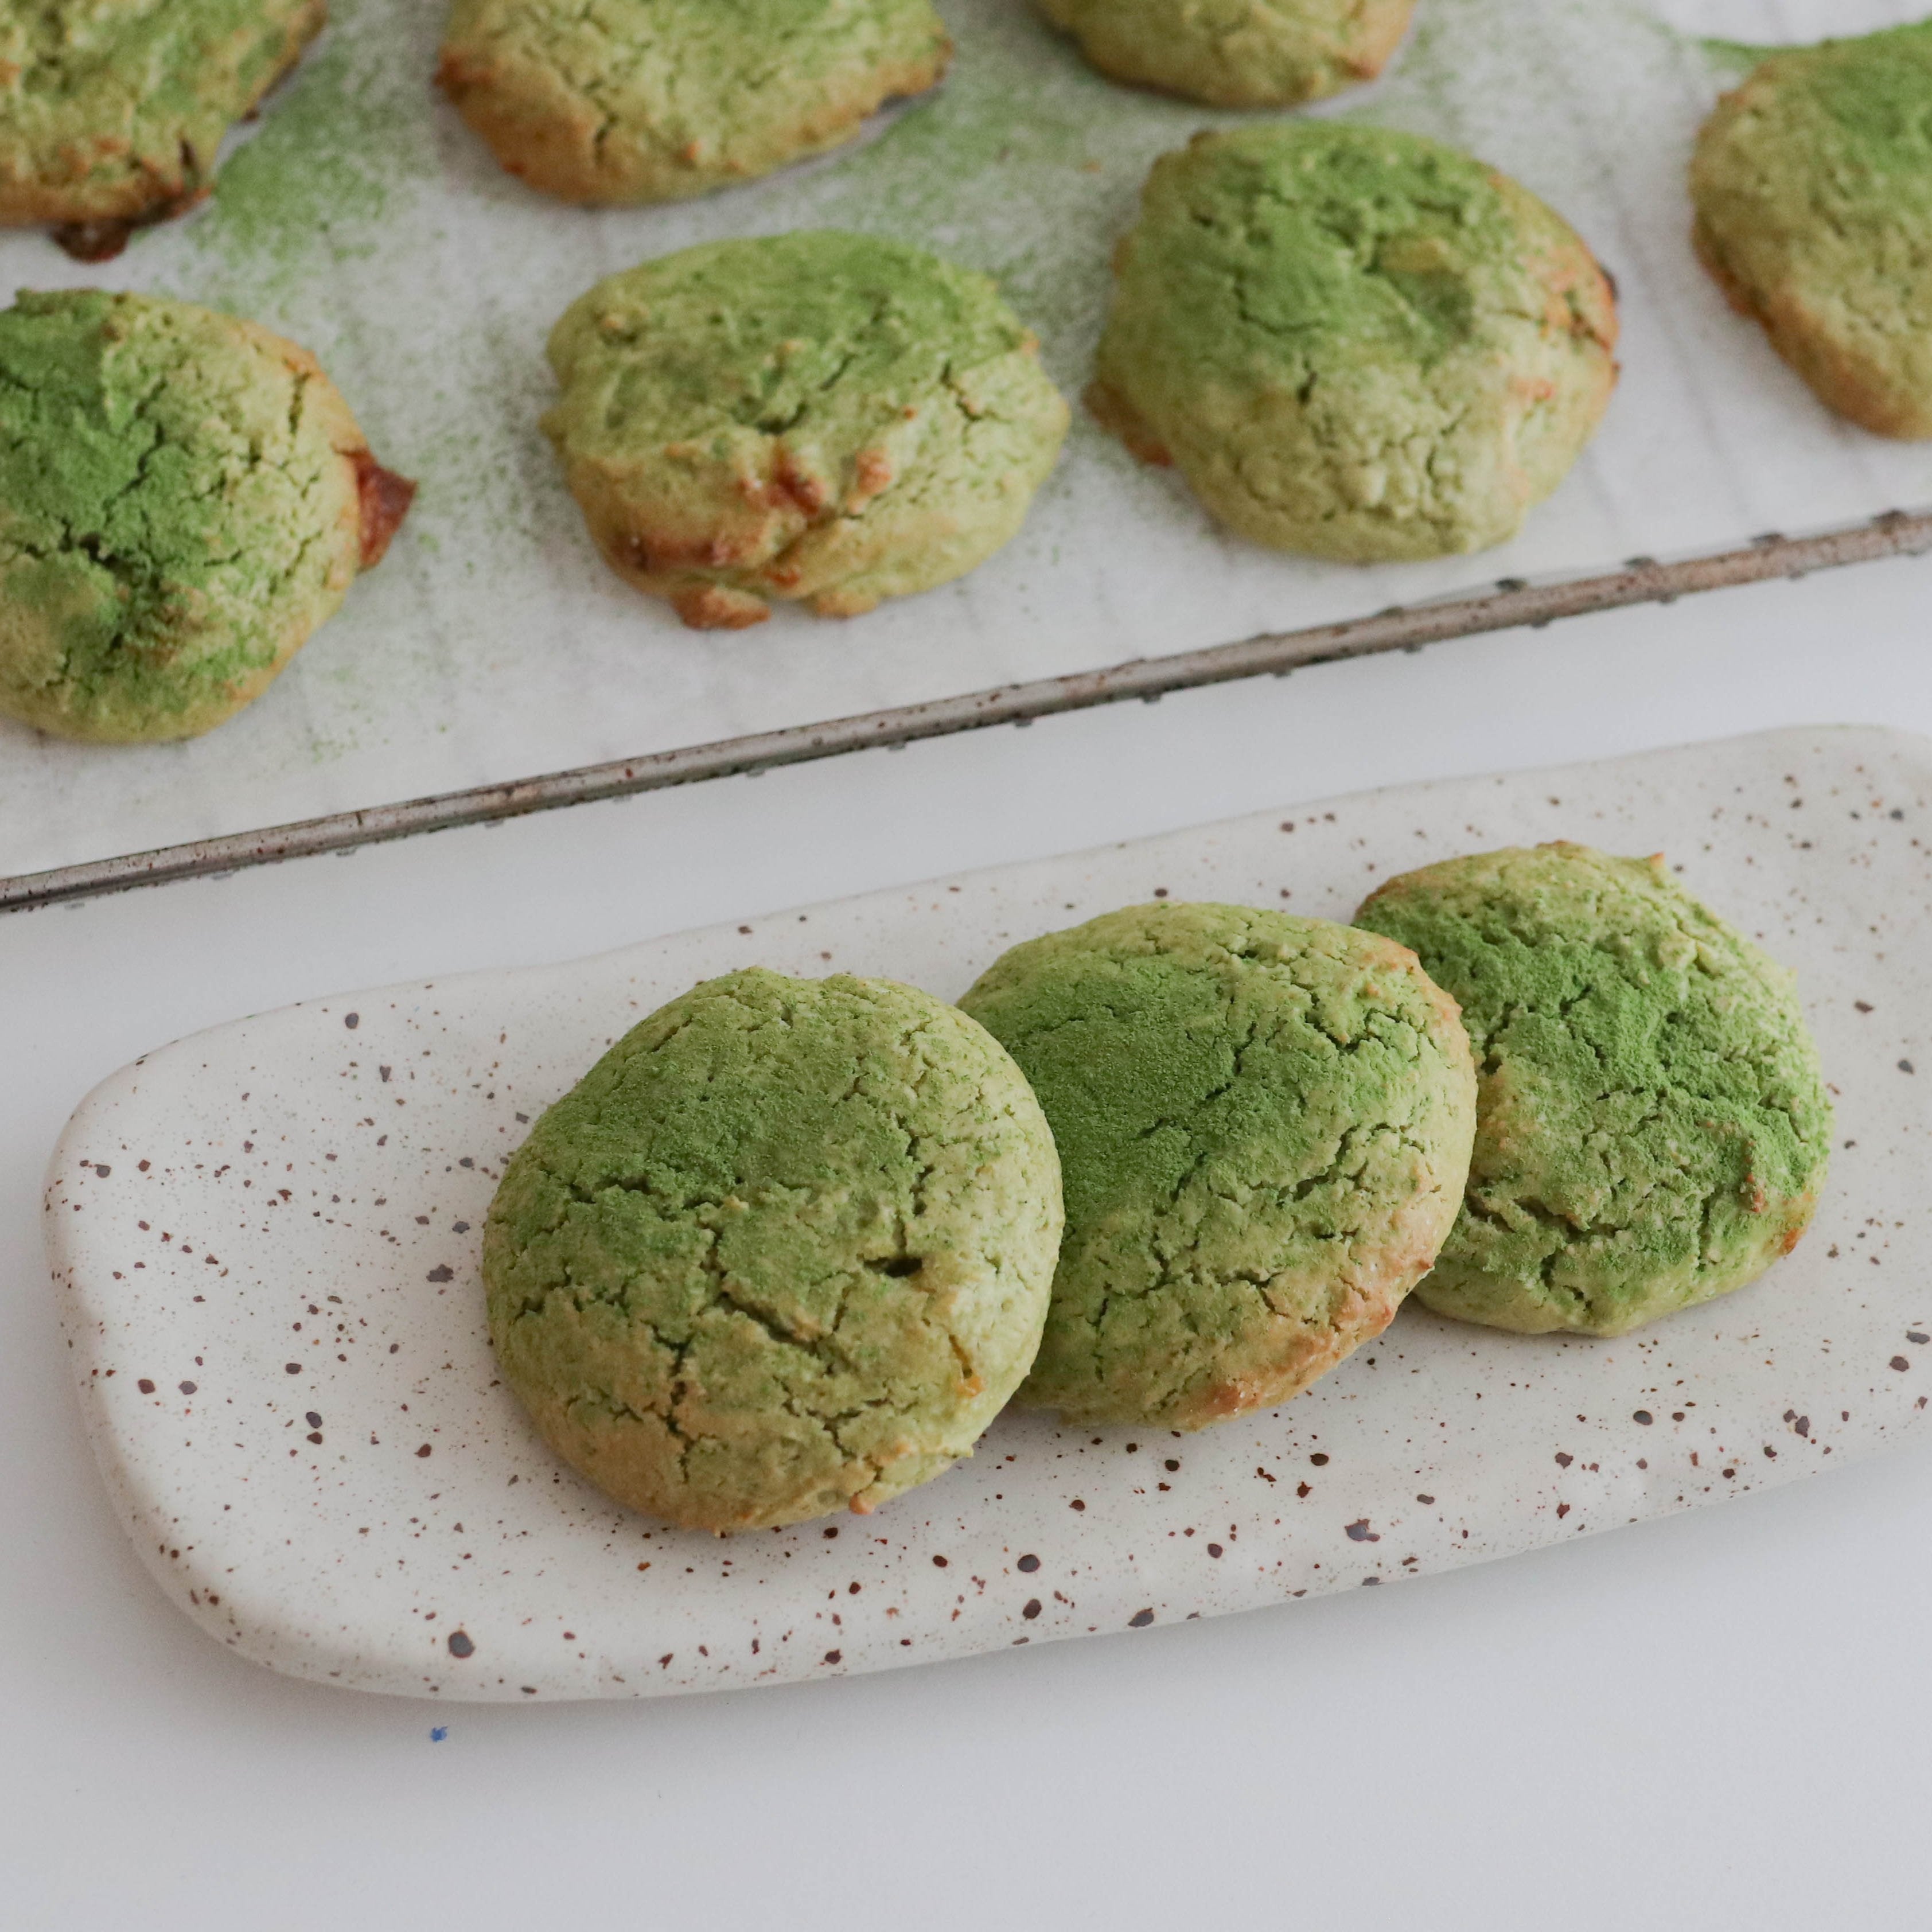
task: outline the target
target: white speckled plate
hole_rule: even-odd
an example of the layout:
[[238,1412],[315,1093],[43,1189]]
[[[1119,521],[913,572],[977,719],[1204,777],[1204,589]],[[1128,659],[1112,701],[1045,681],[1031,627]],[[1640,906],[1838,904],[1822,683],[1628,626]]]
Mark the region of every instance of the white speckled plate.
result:
[[[1926,1172],[1932,1108],[1932,744],[1872,729],[1778,733],[1554,772],[1410,787],[675,937],[585,962],[372,991],[237,1022],[160,1050],[105,1082],[79,1109],[54,1156],[46,1201],[50,1246],[86,1419],[128,1531],[169,1596],[217,1640],[278,1670],[370,1690],[478,1699],[636,1697],[857,1671],[1220,1612],[1501,1556],[1772,1484],[1888,1445],[1923,1408],[1931,1367]],[[1443,1323],[1418,1309],[1288,1408],[1198,1435],[1064,1432],[1036,1414],[1003,1418],[973,1461],[874,1515],[722,1540],[664,1528],[620,1510],[554,1461],[494,1376],[477,1276],[478,1229],[501,1166],[532,1118],[638,1017],[698,979],[741,964],[892,975],[953,996],[1010,941],[1151,895],[1250,900],[1342,918],[1376,880],[1427,859],[1563,834],[1625,852],[1666,848],[1695,890],[1797,968],[1838,1098],[1839,1152],[1817,1225],[1796,1252],[1751,1289],[1613,1343],[1512,1336]]]

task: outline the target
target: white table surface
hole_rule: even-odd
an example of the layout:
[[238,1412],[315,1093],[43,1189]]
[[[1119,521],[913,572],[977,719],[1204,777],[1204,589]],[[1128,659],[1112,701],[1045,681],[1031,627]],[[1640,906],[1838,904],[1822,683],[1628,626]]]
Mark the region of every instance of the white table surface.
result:
[[438,1707],[284,1682],[220,1652],[161,1601],[108,1515],[69,1396],[37,1226],[41,1164],[68,1111],[94,1082],[148,1046],[248,1010],[420,973],[568,956],[710,920],[1390,782],[1581,758],[1791,722],[1874,720],[1932,731],[1932,560],[1895,562],[1102,712],[0,920],[0,1918],[26,1929],[526,1928],[592,1915],[638,1926],[1168,1926],[1200,1922],[1499,1928],[1902,1927],[1923,1922],[1932,1683],[1924,1666],[1932,1591],[1932,1442],[1786,1491],[1406,1587],[872,1678],[640,1706]]

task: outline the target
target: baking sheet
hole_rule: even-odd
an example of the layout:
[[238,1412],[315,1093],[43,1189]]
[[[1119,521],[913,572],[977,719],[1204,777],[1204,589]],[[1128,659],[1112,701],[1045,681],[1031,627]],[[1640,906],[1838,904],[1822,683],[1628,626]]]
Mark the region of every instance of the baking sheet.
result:
[[1364,116],[1460,142],[1517,175],[1571,218],[1617,275],[1624,298],[1625,379],[1603,432],[1569,482],[1513,544],[1478,557],[1365,570],[1279,556],[1216,536],[1172,475],[1140,469],[1083,416],[1022,538],[962,583],[843,624],[784,612],[751,634],[697,635],[615,581],[594,556],[536,425],[550,388],[541,348],[554,315],[598,275],[698,239],[825,224],[872,230],[926,244],[996,274],[1042,338],[1048,366],[1070,394],[1082,386],[1106,294],[1106,258],[1151,159],[1200,127],[1240,119],[1104,82],[1020,0],[943,0],[959,53],[940,93],[882,118],[862,148],[695,204],[590,214],[546,202],[504,175],[428,86],[442,9],[432,0],[335,0],[336,25],[231,155],[208,208],[140,238],[118,262],[82,269],[34,235],[0,239],[0,286],[151,287],[252,315],[315,349],[342,385],[383,459],[423,484],[403,537],[265,700],[209,737],[180,746],[106,748],[56,744],[0,720],[0,874],[22,872],[1224,643],[1440,597],[1498,580],[1597,570],[1634,555],[1684,556],[1932,502],[1932,458],[1835,423],[1719,298],[1690,256],[1682,174],[1691,136],[1730,64],[1696,35],[1767,41],[1881,26],[1916,12],[1898,0],[1646,6],[1632,0],[1423,0],[1417,28],[1383,82],[1321,110]]
[[[1932,744],[1869,728],[1783,731],[1568,768],[1395,788],[694,932],[566,964],[422,982],[314,1001],[204,1033],[145,1057],[88,1096],[52,1159],[45,1226],[82,1412],[119,1517],[166,1596],[219,1642],[280,1671],[369,1690],[461,1698],[634,1697],[851,1672],[1220,1613],[1500,1556],[1796,1479],[1890,1446],[1922,1418],[1932,1364],[1932,1212],[1922,1184],[1932,1114],[1926,1016],[1932,1006]],[[1060,1431],[1038,1414],[1001,1416],[971,1461],[875,1513],[718,1540],[625,1513],[556,1462],[494,1375],[476,1266],[484,1210],[526,1124],[636,1018],[701,976],[756,962],[800,974],[886,974],[954,997],[1009,943],[1161,890],[1345,917],[1378,879],[1453,853],[1560,836],[1672,856],[1690,886],[1795,967],[1834,1094],[1838,1144],[1816,1222],[1795,1252],[1751,1287],[1618,1340],[1506,1336],[1405,1310],[1388,1333],[1286,1407],[1186,1437],[1131,1429]]]

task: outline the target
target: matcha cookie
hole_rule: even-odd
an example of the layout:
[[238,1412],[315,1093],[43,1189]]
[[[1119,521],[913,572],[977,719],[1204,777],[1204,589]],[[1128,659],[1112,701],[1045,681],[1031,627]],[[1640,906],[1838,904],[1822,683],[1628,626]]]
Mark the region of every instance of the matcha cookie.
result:
[[210,730],[258,696],[341,599],[357,572],[379,561],[415,487],[379,466],[342,397],[308,352],[257,326],[182,302],[147,296],[76,291],[25,295],[0,316],[0,712],[59,736],[112,742],[184,738]]
[[1090,62],[1112,78],[1228,108],[1288,106],[1327,95],[1378,75],[1406,31],[1414,0],[1037,0],[1046,17],[1072,34]]
[[100,261],[120,252],[132,230],[179,213],[207,193],[221,140],[293,65],[326,22],[323,0],[0,0],[0,225],[54,225],[56,240],[80,260]]
[[1014,1064],[981,1027],[913,988],[842,975],[812,982],[754,968],[702,983],[637,1025],[540,1119],[508,1167],[488,1215],[482,1257],[490,1329],[504,1376],[554,1450],[621,1502],[682,1525],[722,1532],[788,1523],[845,1508],[865,1513],[964,1458],[1025,1374],[1038,1344],[1062,1221],[1059,1166],[1041,1110]]
[[1610,1336],[1745,1285],[1795,1245],[1810,1220],[1827,1165],[1832,1116],[1791,976],[1690,898],[1658,858],[1626,860],[1561,843],[1455,860],[1390,880],[1360,908],[1360,923],[1414,949],[1430,973],[1460,1000],[1480,1069],[1477,1135],[1465,1208],[1418,1299],[1440,1314],[1523,1333],[1560,1330]]
[[1432,1260],[1458,1212],[1474,1128],[1474,1082],[1468,1044],[1453,1006],[1402,947],[1340,926],[1232,905],[1163,904],[1127,908],[1013,947],[984,974],[962,1004],[1010,1050],[1039,1095],[1064,1163],[1066,1224],[1044,1340],[1022,1400],[1057,1408],[1070,1424],[1136,1423],[1187,1430],[1287,1400],[1384,1328]]
[[1905,438],[1932,437],[1932,26],[1929,22],[1773,55],[1721,101],[1700,132],[1690,172],[1696,251],[1734,305],[1762,324],[1773,346],[1828,406],[1877,434]]
[[508,170],[538,189],[574,202],[609,206],[676,200],[752,178],[850,140],[863,119],[890,98],[920,93],[938,81],[950,56],[950,41],[928,0],[453,0],[437,79],[460,115]]
[[1506,540],[1569,470],[1600,418],[1615,380],[1616,314],[1610,283],[1574,232],[1527,190],[1463,154],[1420,137],[1366,126],[1309,121],[1206,135],[1156,162],[1144,191],[1140,221],[1116,252],[1117,286],[1088,400],[1097,415],[1147,461],[1176,464],[1210,512],[1240,535],[1280,549],[1358,562],[1418,559],[1478,550]]
[[741,627],[767,616],[769,598],[802,600],[821,616],[856,615],[885,598],[926,590],[970,571],[1011,538],[1054,460],[1069,419],[1066,404],[1040,367],[1036,344],[986,278],[898,243],[834,232],[818,231],[697,246],[606,279],[574,304],[554,329],[548,352],[563,393],[544,421],[593,538],[611,567],[638,588],[668,600],[694,627]]

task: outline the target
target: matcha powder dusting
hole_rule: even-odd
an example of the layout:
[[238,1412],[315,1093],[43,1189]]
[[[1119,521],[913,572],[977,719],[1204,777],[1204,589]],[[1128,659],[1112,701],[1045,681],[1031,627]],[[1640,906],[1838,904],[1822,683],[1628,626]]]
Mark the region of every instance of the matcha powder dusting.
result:
[[1030,1366],[1040,1339],[1062,1218],[1059,1166],[1043,1116],[1020,1071],[987,1032],[953,1008],[908,986],[844,976],[808,982],[753,969],[704,983],[641,1022],[540,1120],[509,1165],[489,1214],[483,1254],[490,1326],[504,1375],[553,1448],[620,1502],[680,1524],[721,1532],[788,1523],[848,1507],[866,1513],[965,1456]]

